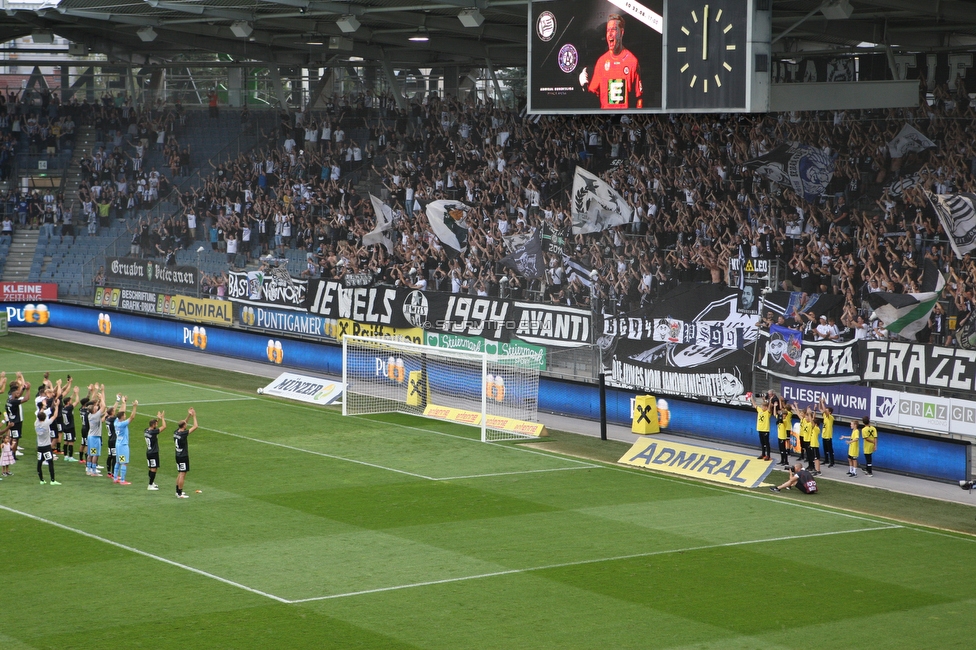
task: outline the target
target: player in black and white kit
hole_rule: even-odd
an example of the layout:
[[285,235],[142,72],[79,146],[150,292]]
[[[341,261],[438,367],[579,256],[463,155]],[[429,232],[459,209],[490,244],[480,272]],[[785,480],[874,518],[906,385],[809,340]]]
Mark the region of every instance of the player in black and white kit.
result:
[[155,482],[156,474],[159,467],[159,463],[160,457],[158,439],[159,434],[166,429],[165,415],[164,411],[157,413],[157,417],[150,420],[149,426],[144,433],[147,449],[146,454],[147,458],[149,483],[147,490],[155,491],[160,488]]
[[106,412],[105,422],[108,429],[108,449],[106,457],[106,468],[107,476],[114,480],[117,456],[116,451],[117,436],[115,428],[115,423],[117,419],[116,413],[119,405],[119,395],[113,406],[109,408]]
[[63,439],[63,444],[64,460],[68,462],[79,462],[74,457],[74,444],[76,436],[74,410],[79,398],[79,388],[74,386],[72,395],[65,394],[61,399],[60,416],[58,421]]
[[54,457],[51,444],[52,440],[52,426],[58,418],[59,400],[55,399],[52,410],[38,409],[36,416],[35,428],[37,439],[37,472],[41,485],[46,484],[43,474],[43,464],[47,461],[51,485],[61,485],[55,479]]
[[[188,436],[198,428],[197,419],[194,408],[188,409],[188,418],[180,421],[177,429],[174,433],[175,451],[175,456],[178,475],[176,487],[176,494],[177,498],[190,498],[183,491],[185,476],[190,468],[188,449]],[[187,419],[192,418],[193,423],[191,428],[187,429]]]
[[19,442],[22,435],[23,423],[22,404],[29,399],[30,383],[25,380],[19,371],[15,381],[11,383],[6,404],[6,419],[13,425],[10,431],[11,443],[11,450],[18,456],[22,456],[23,452],[19,451]]

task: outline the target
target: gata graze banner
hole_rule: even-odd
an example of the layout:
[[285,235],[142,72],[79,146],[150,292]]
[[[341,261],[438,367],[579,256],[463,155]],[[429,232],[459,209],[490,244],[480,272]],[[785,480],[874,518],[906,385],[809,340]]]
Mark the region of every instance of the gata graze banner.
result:
[[106,257],[105,274],[106,278],[110,280],[153,283],[171,289],[195,289],[199,281],[199,273],[197,267],[187,266],[168,267],[153,260],[123,257],[124,258]]
[[58,296],[58,285],[55,283],[32,283],[2,282],[0,285],[0,302],[26,302],[49,301],[57,300]]
[[858,346],[864,382],[876,381],[896,384],[911,388],[946,389],[952,391],[976,393],[976,350],[970,350],[904,342],[882,341],[862,341]]
[[[849,383],[861,381],[860,361],[856,342],[852,341],[841,343],[803,341],[795,367],[782,363],[782,355],[786,347],[783,339],[771,339],[770,333],[760,332],[757,356],[757,365],[772,375],[799,380],[810,383]],[[791,372],[783,372],[784,364]]]
[[569,307],[514,301],[491,297],[423,291],[389,287],[344,288],[340,282],[328,280],[311,280],[305,304],[310,313],[326,318],[350,320],[365,325],[401,328],[421,328],[429,332],[441,332],[463,336],[481,337],[495,341],[510,341],[513,337],[531,343],[566,347],[590,344],[592,337],[592,314],[587,310]]
[[[744,394],[752,381],[752,352],[703,346],[631,341],[619,338],[604,349],[604,364],[608,371],[608,385],[649,393],[701,398],[720,403],[747,404]],[[601,346],[611,340],[602,337]]]
[[262,271],[251,271],[249,272],[232,272],[228,274],[228,299],[235,302],[256,306],[260,306],[301,311],[305,311],[305,300],[308,280],[293,279],[286,273],[266,273]]

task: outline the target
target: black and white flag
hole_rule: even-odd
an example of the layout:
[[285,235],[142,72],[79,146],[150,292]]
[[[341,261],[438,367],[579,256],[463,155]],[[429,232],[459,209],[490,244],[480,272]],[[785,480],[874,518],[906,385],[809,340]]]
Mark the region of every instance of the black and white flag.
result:
[[373,207],[375,215],[376,225],[372,231],[363,236],[362,241],[364,245],[382,244],[386,248],[389,253],[393,254],[394,242],[389,233],[393,226],[393,213],[391,208],[374,195],[370,194],[369,197]]
[[563,255],[563,261],[564,271],[567,282],[572,282],[573,279],[578,279],[585,287],[591,287],[593,279],[593,269],[582,262],[567,255]]
[[970,193],[946,194],[936,194],[925,192],[939,218],[955,254],[960,257],[976,248],[976,194]]
[[541,242],[541,234],[540,229],[536,229],[535,233],[514,250],[511,254],[501,259],[499,263],[504,267],[514,269],[517,274],[529,279],[535,279],[544,275],[545,267]]
[[909,124],[905,124],[898,134],[887,144],[891,158],[900,158],[909,153],[914,153],[923,151],[927,149],[936,147],[936,144],[921,133]]
[[754,170],[754,174],[767,178],[776,184],[792,188],[798,194],[808,201],[814,201],[824,193],[833,175],[836,155],[830,155],[818,148],[798,143],[779,145],[765,155],[745,162],[745,167]]
[[573,183],[571,212],[573,227],[573,234],[584,234],[597,232],[630,222],[633,210],[623,197],[606,182],[581,167],[577,167]]
[[456,255],[464,252],[467,248],[468,231],[465,218],[470,207],[457,201],[445,200],[437,200],[426,205],[426,213],[430,226],[435,235],[443,244],[449,248],[448,253]]

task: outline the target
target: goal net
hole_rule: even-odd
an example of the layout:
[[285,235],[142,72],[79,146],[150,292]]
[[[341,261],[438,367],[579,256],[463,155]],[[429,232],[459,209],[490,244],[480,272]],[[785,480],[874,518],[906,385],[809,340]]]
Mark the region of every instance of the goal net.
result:
[[538,422],[538,399],[539,371],[519,356],[502,357],[480,352],[432,347],[389,339],[343,336],[343,415],[399,412],[451,421],[480,427],[482,441],[514,440],[544,435],[544,429]]

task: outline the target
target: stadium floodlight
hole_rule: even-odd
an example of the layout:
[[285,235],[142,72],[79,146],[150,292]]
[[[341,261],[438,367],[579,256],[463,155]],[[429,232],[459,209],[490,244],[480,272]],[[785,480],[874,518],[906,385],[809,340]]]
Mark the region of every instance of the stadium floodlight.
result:
[[425,27],[420,27],[417,32],[410,36],[408,40],[412,42],[429,42],[429,33]]
[[231,22],[230,28],[231,32],[238,38],[247,38],[252,34],[253,30],[252,26],[247,22],[242,20]]
[[151,42],[155,40],[158,35],[155,31],[151,26],[147,26],[137,30],[137,34],[140,39],[145,42]]
[[539,365],[529,358],[518,356],[500,356],[483,352],[435,347],[386,338],[344,336],[342,369],[344,390],[343,415],[398,412],[451,421],[480,427],[482,441],[517,440],[543,435],[538,420]]
[[473,28],[480,27],[484,21],[484,17],[477,8],[470,8],[462,10],[457,17],[465,28]]
[[354,15],[344,15],[339,18],[336,23],[342,32],[347,33],[353,33],[357,31],[361,25],[360,21]]

